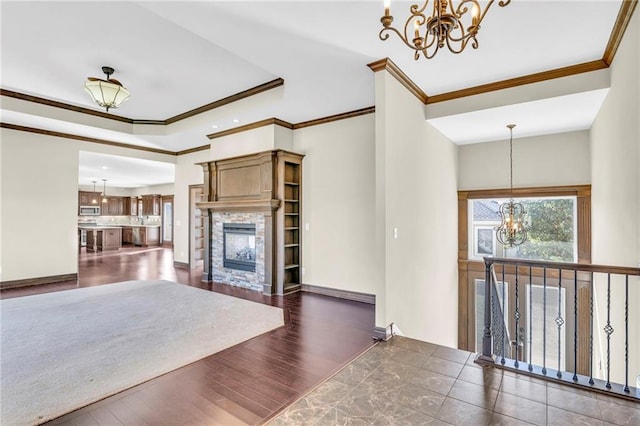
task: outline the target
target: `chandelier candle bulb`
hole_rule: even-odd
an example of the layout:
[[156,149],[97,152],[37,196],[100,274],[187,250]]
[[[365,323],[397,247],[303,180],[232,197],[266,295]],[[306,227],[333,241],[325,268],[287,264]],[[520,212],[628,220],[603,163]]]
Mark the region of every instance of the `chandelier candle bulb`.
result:
[[[388,39],[391,33],[395,33],[405,45],[414,51],[414,59],[418,60],[421,54],[427,59],[433,58],[440,48],[446,46],[453,53],[457,54],[462,52],[470,42],[474,50],[478,48],[477,36],[482,20],[495,0],[489,0],[483,11],[478,0],[459,0],[458,6],[454,6],[454,0],[427,0],[421,6],[414,4],[409,8],[410,14],[402,30],[396,28],[392,26],[393,19],[390,14],[390,7],[387,0],[384,2],[384,14],[380,19],[383,26],[379,33],[379,38],[384,41]],[[512,0],[500,0],[498,3],[501,8],[507,6]],[[425,12],[430,4],[433,1],[432,15],[428,17]],[[412,40],[410,33],[410,26],[413,20],[415,35]],[[424,37],[420,37],[420,29],[424,25]]]
[[384,0],[384,7],[385,15],[383,15],[387,17],[390,16],[390,0]]

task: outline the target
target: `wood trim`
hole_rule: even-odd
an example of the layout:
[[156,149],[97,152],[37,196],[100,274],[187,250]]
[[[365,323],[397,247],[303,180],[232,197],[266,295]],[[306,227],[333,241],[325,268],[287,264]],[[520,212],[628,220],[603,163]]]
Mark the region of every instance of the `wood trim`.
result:
[[29,95],[5,89],[0,89],[0,96],[4,96],[48,106],[99,117],[122,122],[132,124],[134,120],[121,116],[119,116],[108,113],[87,108],[73,105],[40,97],[32,95]]
[[39,134],[47,136],[57,137],[94,143],[118,147],[138,150],[162,154],[175,156],[176,152],[154,148],[138,146],[119,142],[111,141],[89,137],[60,132],[56,131],[40,129],[36,128],[17,125],[8,123],[0,122],[0,128],[5,128],[13,130]]
[[[472,307],[473,300],[469,283],[471,278],[484,272],[484,263],[480,261],[469,261],[468,256],[468,201],[475,199],[494,198],[503,197],[511,192],[509,188],[499,189],[471,190],[458,190],[458,348],[464,350],[475,351],[471,335],[475,329],[473,325],[475,320]],[[577,247],[578,263],[588,264],[591,260],[591,185],[572,185],[568,186],[542,187],[513,188],[513,197],[564,196],[577,196],[577,232],[578,238]]]
[[294,124],[293,127],[294,130],[307,127],[323,124],[364,115],[375,113],[375,106],[368,107],[352,111],[333,115],[321,118],[298,123]]
[[189,269],[189,264],[184,262],[174,261],[173,263],[174,267],[179,268]]
[[196,204],[196,207],[202,210],[208,210],[218,212],[250,212],[273,211],[277,210],[280,206],[281,202],[279,199],[269,199],[265,200],[247,200],[227,201],[223,201],[201,202]]
[[621,41],[627,28],[637,4],[637,0],[623,0],[615,23],[603,55],[602,60],[609,66],[611,65]]
[[201,151],[208,150],[210,149],[210,145],[202,145],[202,146],[191,148],[184,150],[175,152],[176,157],[177,156],[184,155],[192,153]]
[[281,78],[277,78],[273,80],[227,97],[210,103],[186,112],[169,118],[163,121],[166,124],[171,124],[176,122],[213,109],[238,101],[283,85],[285,81]]
[[420,100],[424,104],[428,103],[428,95],[414,82],[389,58],[383,58],[383,59],[370,63],[367,65],[372,71],[376,72],[386,70],[402,84],[406,89]]
[[207,138],[211,140],[213,139],[222,137],[262,127],[270,125],[278,125],[289,129],[293,129],[294,125],[292,124],[274,117],[275,118],[271,118],[244,125],[234,128],[214,133],[207,135]]
[[[570,186],[535,187],[513,188],[512,192],[515,197],[557,196],[590,196],[591,192],[591,185],[569,185]],[[496,189],[476,190],[462,191],[458,191],[459,200],[491,198],[498,197],[503,197],[510,192],[510,188],[500,188]]]
[[569,76],[608,68],[608,65],[603,59],[593,61],[579,64],[514,78],[463,89],[436,95],[429,96],[425,104],[431,104],[480,94],[510,88]]
[[366,303],[371,304],[375,304],[376,298],[375,294],[370,294],[340,289],[336,289],[313,285],[307,284],[301,284],[301,291],[308,292],[343,299]]
[[0,95],[40,104],[104,118],[131,124],[162,125],[167,125],[228,104],[260,93],[283,85],[284,81],[281,77],[273,80],[213,102],[169,118],[164,120],[144,119],[138,120],[94,110],[88,108],[77,106],[40,97],[21,93],[4,89],[0,89]]
[[77,281],[78,277],[78,273],[72,273],[70,274],[66,274],[33,278],[16,280],[6,281],[0,282],[0,289],[4,289],[39,285],[70,281]]

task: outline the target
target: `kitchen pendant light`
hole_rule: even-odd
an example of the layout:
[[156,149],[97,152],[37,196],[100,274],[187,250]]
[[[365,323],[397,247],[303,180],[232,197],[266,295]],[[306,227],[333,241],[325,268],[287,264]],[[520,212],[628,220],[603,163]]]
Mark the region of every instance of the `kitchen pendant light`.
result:
[[93,186],[92,200],[91,202],[92,204],[96,204],[98,203],[96,197],[95,198],[96,190],[96,180],[92,180]]
[[107,66],[103,66],[102,70],[107,76],[106,80],[89,76],[84,85],[85,90],[98,105],[105,108],[108,113],[109,108],[117,108],[126,100],[130,97],[130,92],[117,80],[110,78],[110,75],[114,73],[114,68]]
[[108,201],[106,191],[106,183],[107,179],[102,179],[103,183],[103,192],[102,197],[103,195],[102,202],[103,203],[107,203]]
[[522,245],[527,239],[527,230],[525,224],[525,216],[526,212],[522,203],[514,202],[513,197],[513,157],[512,153],[513,137],[513,128],[517,125],[513,124],[506,125],[510,130],[510,199],[508,203],[502,203],[499,208],[499,214],[501,218],[501,222],[500,226],[496,228],[496,238],[504,247],[512,247]]

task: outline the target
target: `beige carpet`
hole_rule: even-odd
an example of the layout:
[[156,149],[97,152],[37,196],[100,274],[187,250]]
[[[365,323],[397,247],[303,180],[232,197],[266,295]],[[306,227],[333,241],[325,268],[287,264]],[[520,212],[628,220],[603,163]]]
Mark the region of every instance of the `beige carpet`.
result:
[[0,301],[0,327],[1,335],[0,358],[0,424],[8,426],[41,423],[106,397],[283,325],[283,314],[281,309],[166,281],[130,281],[121,283],[4,300]]

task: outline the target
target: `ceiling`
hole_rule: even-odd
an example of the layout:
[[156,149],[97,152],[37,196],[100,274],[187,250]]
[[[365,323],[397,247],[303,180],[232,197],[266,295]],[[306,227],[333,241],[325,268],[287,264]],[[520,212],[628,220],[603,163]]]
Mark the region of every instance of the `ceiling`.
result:
[[[254,96],[250,105],[240,101],[167,126],[133,126],[68,111],[2,98],[2,122],[178,152],[208,144],[207,134],[274,117],[293,124],[374,106],[374,74],[366,64],[388,57],[429,96],[601,59],[620,9],[621,0],[561,0],[557,1],[515,0],[503,8],[494,3],[483,22],[477,50],[469,48],[458,56],[442,50],[434,59],[414,61],[412,52],[394,35],[384,42],[378,38],[383,1],[144,1],[136,2],[114,1],[1,1],[1,88],[97,111],[104,111],[92,102],[82,86],[87,77],[103,77],[101,65],[113,66],[116,78],[132,92],[131,98],[111,113],[136,120],[164,120],[279,78],[284,79],[284,85]],[[454,142],[464,144],[505,138],[504,124],[517,121],[522,133],[513,137],[589,128],[605,96],[607,90],[573,96],[553,96],[537,101],[442,116],[429,121]],[[406,18],[411,2],[392,1],[391,12],[399,26]]]
[[95,180],[97,189],[102,190],[103,186],[103,179],[107,179],[105,183],[107,188],[137,188],[155,185],[173,183],[175,179],[175,164],[149,160],[83,151],[79,151],[79,185],[90,186]]

